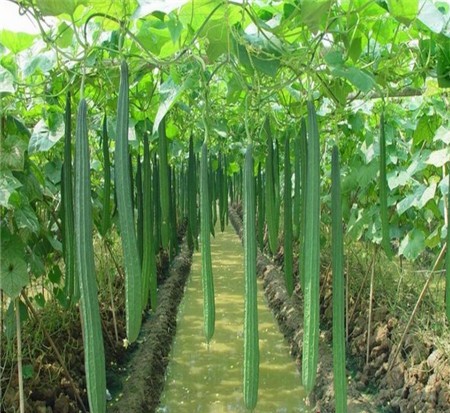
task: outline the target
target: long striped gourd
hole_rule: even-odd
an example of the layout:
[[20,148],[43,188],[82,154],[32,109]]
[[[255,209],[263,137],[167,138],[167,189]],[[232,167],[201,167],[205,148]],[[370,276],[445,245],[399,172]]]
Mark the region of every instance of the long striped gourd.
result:
[[131,184],[129,151],[128,136],[129,114],[129,91],[128,68],[127,64],[124,60],[121,65],[120,80],[117,114],[116,140],[115,153],[115,178],[120,230],[123,251],[125,272],[125,291],[126,329],[129,342],[134,342],[138,336],[141,324],[141,315],[142,301],[141,292],[142,288],[141,275],[141,268],[139,260],[133,215]]
[[264,248],[264,239],[265,221],[264,198],[264,188],[261,161],[258,165],[257,186],[257,220],[258,226],[257,230],[258,244],[260,251],[263,252]]
[[[273,176],[274,182],[275,208],[275,212],[274,216],[276,221],[275,225],[277,233],[277,237],[279,232],[280,224],[280,212],[282,196],[281,197],[280,180],[280,152],[278,139],[275,138],[273,144],[274,142],[273,159]],[[277,240],[277,249],[278,247],[278,238]]]
[[292,295],[294,287],[293,272],[293,248],[292,244],[293,240],[292,215],[292,180],[291,182],[292,175],[291,170],[289,132],[287,132],[285,137],[284,160],[284,236],[284,269],[286,288],[289,295]]
[[219,193],[218,195],[219,199],[219,212],[220,228],[222,233],[225,228],[225,222],[227,205],[226,194],[226,190],[224,192],[224,188],[226,189],[226,173],[224,169],[223,157],[222,154],[219,154],[219,161],[217,175],[217,185]]
[[211,158],[210,156],[209,165],[208,181],[209,187],[209,193],[211,213],[210,212],[211,222],[210,226],[211,234],[214,238],[215,236],[215,225],[217,221],[216,195],[215,188],[213,166],[212,168],[213,163]]
[[246,408],[250,410],[254,409],[257,403],[259,379],[259,347],[258,324],[256,263],[257,254],[256,227],[255,185],[253,173],[253,146],[250,142],[245,153],[243,192],[244,202],[244,252],[245,304],[244,327],[244,400]]
[[196,159],[193,146],[193,138],[191,134],[189,145],[188,170],[188,184],[187,182],[188,189],[187,193],[188,201],[188,244],[191,249],[194,245],[198,247],[197,239],[198,235],[197,206],[197,193],[196,170]]
[[154,241],[154,215],[152,187],[152,172],[150,158],[150,153],[148,137],[145,132],[144,137],[143,175],[143,208],[144,212],[143,219],[143,261],[142,266],[143,290],[143,307],[147,307],[149,295],[150,295],[150,305],[153,311],[156,311],[157,301],[157,284],[156,261]]
[[83,98],[79,104],[77,117],[75,163],[75,202],[74,206],[76,270],[80,286],[80,307],[83,330],[83,338],[87,391],[90,411],[99,413],[106,412],[106,380],[105,361],[102,328],[99,309],[94,259],[90,173],[89,150],[87,122],[87,107],[86,102]]
[[177,187],[175,167],[171,169],[169,165],[170,189],[171,193],[169,198],[170,216],[170,258],[172,262],[178,252],[178,248],[177,215],[177,204],[176,206],[177,198]]
[[392,251],[390,243],[388,211],[387,201],[388,187],[386,173],[386,144],[385,129],[384,114],[382,112],[380,122],[380,180],[379,184],[380,192],[380,212],[382,235],[382,239],[381,243],[385,252],[388,257],[392,257]]
[[163,118],[158,128],[159,142],[159,169],[160,191],[161,219],[161,240],[163,249],[168,249],[170,240],[170,197],[169,176],[168,153],[168,145],[165,126],[165,118]]
[[215,324],[215,310],[214,287],[211,257],[210,236],[211,216],[210,218],[211,208],[209,193],[209,189],[208,174],[209,170],[208,163],[208,152],[206,142],[203,142],[201,154],[200,177],[200,225],[202,265],[203,310],[204,320],[204,329],[206,341],[208,344],[214,334]]
[[161,214],[160,195],[159,164],[157,157],[155,153],[153,165],[153,190],[154,198],[153,202],[154,208],[155,240],[155,252],[157,253],[162,245],[161,238]]
[[344,256],[343,245],[342,211],[340,177],[339,154],[338,147],[335,145],[332,150],[331,191],[331,209],[332,231],[332,273],[333,277],[332,290],[333,322],[333,363],[334,377],[335,407],[336,413],[347,413],[347,382],[345,362],[346,353],[345,340],[344,286],[343,263]]
[[308,162],[309,157],[308,154],[308,146],[306,122],[302,117],[300,133],[300,166],[301,170],[300,187],[301,196],[300,207],[300,216],[299,239],[299,249],[300,253],[299,266],[299,279],[301,287],[304,288],[305,281],[304,280],[304,271],[303,266],[304,262],[304,249],[306,226],[306,194],[308,178],[307,180]]
[[140,156],[138,153],[137,159],[136,184],[136,196],[137,218],[136,226],[137,242],[137,247],[138,249],[139,261],[142,267],[143,253],[143,217],[144,213],[143,204],[143,189],[142,166]]
[[62,206],[63,242],[63,247],[65,267],[65,294],[71,303],[75,303],[79,297],[79,282],[75,270],[75,252],[74,237],[73,184],[72,161],[71,138],[71,96],[69,91],[66,98],[65,117],[64,160],[62,171],[62,189],[61,196]]
[[319,328],[319,289],[320,267],[320,184],[320,148],[319,135],[314,104],[308,100],[308,158],[307,171],[308,183],[306,189],[306,213],[305,236],[303,259],[304,281],[304,331],[302,361],[302,380],[305,391],[309,394],[314,386],[317,372]]
[[102,220],[100,233],[104,238],[111,225],[111,209],[110,205],[111,187],[111,167],[110,163],[109,142],[107,127],[107,117],[105,113],[103,120],[102,127],[102,142],[103,164],[104,179],[103,188],[103,201]]
[[265,173],[266,177],[265,196],[265,203],[266,221],[268,229],[269,249],[272,254],[276,253],[278,245],[278,226],[277,228],[278,218],[276,215],[276,200],[275,193],[274,170],[274,154],[272,137],[270,127],[270,123],[268,118],[266,118],[264,128],[267,138],[267,152]]
[[450,167],[448,170],[448,183],[447,206],[447,237],[446,244],[447,242],[446,261],[446,286],[445,290],[446,310],[447,319],[450,321]]

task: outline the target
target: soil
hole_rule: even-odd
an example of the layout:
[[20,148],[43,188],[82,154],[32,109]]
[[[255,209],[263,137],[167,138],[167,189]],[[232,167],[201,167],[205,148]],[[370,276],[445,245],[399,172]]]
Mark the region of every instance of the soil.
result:
[[[350,412],[371,412],[375,411],[408,413],[421,412],[450,412],[450,368],[448,358],[431,343],[424,342],[411,333],[406,339],[404,347],[390,371],[386,371],[394,355],[395,346],[403,330],[400,325],[399,319],[384,306],[375,302],[373,313],[369,364],[365,363],[367,340],[367,303],[360,303],[352,311],[356,315],[349,325],[349,337],[347,353],[348,380],[348,408]],[[282,262],[282,250],[272,260],[258,252],[258,275],[263,281],[267,300],[278,322],[280,330],[289,343],[291,353],[300,369],[301,364],[302,342],[303,331],[302,327],[303,313],[301,292],[297,282],[293,297],[288,296],[284,283],[284,276],[276,264]],[[324,275],[329,269],[323,268],[321,280],[321,332],[319,346],[320,359],[315,389],[310,396],[309,401],[315,412],[334,412],[334,402],[331,321],[331,277]],[[242,212],[239,206],[235,209],[231,208],[229,214],[230,220],[239,235],[242,236]]]
[[136,413],[142,412],[148,413],[154,411],[158,405],[160,397],[164,384],[166,367],[169,361],[169,355],[176,329],[177,311],[183,295],[186,281],[190,271],[192,259],[192,252],[185,242],[180,252],[174,260],[170,268],[168,277],[161,288],[158,295],[158,306],[155,314],[143,323],[137,346],[123,371],[121,383],[121,391],[108,408],[108,412],[115,413],[131,412]]

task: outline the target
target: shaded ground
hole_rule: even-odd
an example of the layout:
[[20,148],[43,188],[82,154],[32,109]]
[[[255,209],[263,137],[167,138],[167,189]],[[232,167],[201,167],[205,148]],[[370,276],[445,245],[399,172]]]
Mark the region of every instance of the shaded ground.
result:
[[[350,412],[369,412],[377,410],[387,412],[413,413],[418,412],[450,412],[450,369],[447,356],[431,342],[425,342],[412,333],[407,337],[404,348],[388,373],[387,368],[404,327],[399,325],[399,318],[382,305],[375,303],[374,307],[370,345],[369,364],[365,363],[367,339],[367,303],[360,301],[353,309],[354,316],[349,326],[349,333],[347,365],[349,378],[348,385],[348,404]],[[303,337],[302,322],[303,318],[301,292],[297,286],[293,296],[289,298],[284,285],[284,277],[275,263],[259,252],[258,257],[258,275],[263,279],[265,291],[269,304],[277,319],[281,330],[290,344],[292,354],[300,369]],[[310,398],[310,402],[316,412],[334,412],[333,370],[331,344],[331,277],[322,275],[321,286],[321,332],[319,348],[320,360],[316,386]],[[230,209],[229,216],[238,234],[243,230],[240,210]],[[282,256],[277,256],[275,260],[282,263]],[[323,273],[329,271],[323,267]]]

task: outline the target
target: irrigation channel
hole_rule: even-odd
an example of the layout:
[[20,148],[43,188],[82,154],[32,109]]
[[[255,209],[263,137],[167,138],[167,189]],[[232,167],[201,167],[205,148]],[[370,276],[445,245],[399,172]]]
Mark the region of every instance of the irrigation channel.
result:
[[[211,243],[216,305],[216,321],[215,334],[209,345],[205,343],[203,331],[203,322],[201,274],[201,256],[198,252],[193,255],[192,268],[178,315],[177,332],[173,345],[167,372],[165,386],[157,413],[200,413],[246,412],[243,401],[242,389],[244,294],[243,248],[239,239],[231,226],[227,226],[224,232],[217,231]],[[255,412],[280,413],[309,412],[304,402],[305,394],[301,386],[301,379],[294,362],[289,355],[289,349],[277,327],[276,322],[266,303],[261,284],[258,293],[259,341],[260,349],[260,377],[258,402]]]

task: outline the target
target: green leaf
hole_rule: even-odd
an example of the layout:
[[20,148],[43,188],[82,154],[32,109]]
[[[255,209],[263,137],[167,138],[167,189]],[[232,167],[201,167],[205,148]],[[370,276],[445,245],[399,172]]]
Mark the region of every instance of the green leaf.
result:
[[179,8],[190,0],[138,0],[139,6],[133,14],[132,18],[137,19],[145,17],[150,14],[156,11],[159,11],[167,14],[174,10]]
[[375,80],[372,76],[358,68],[354,67],[337,67],[332,70],[332,74],[342,77],[346,79],[360,90],[365,93],[369,92],[375,85]]
[[[446,38],[445,40],[439,43],[438,51],[437,56],[437,65],[436,69],[439,87],[444,88],[450,88],[450,39]],[[450,20],[449,18],[448,26],[450,27]]]
[[417,17],[418,20],[434,33],[441,33],[446,25],[445,19],[443,15],[431,0],[425,0],[421,1],[419,13]]
[[157,112],[153,126],[153,134],[157,133],[159,125],[164,117],[176,101],[181,95],[186,88],[189,81],[189,77],[182,85],[177,85],[170,76],[160,87],[160,105]]
[[0,93],[14,93],[15,91],[14,81],[14,77],[11,72],[10,72],[6,69],[4,67],[0,66]]
[[449,129],[444,126],[440,126],[436,132],[436,133],[433,140],[436,141],[440,141],[444,143],[445,144],[450,145],[450,129]]
[[409,232],[401,242],[399,248],[399,253],[409,260],[415,260],[424,249],[425,247],[425,236],[422,230],[415,228]]
[[24,253],[23,250],[23,246],[21,242],[17,237],[13,237],[6,246],[2,242],[2,254],[0,280],[0,284],[2,289],[5,293],[8,296],[12,299],[16,298],[20,293],[23,287],[27,285],[29,280],[27,270],[27,265],[23,258]]
[[35,55],[31,54],[29,58],[25,59],[23,67],[23,72],[26,77],[35,74],[39,70],[44,74],[49,72],[55,66],[56,62],[56,55],[52,50],[47,52]]
[[16,54],[30,47],[36,37],[36,36],[26,33],[19,32],[15,32],[5,29],[0,31],[0,43],[8,49],[13,53]]
[[65,128],[63,120],[62,119],[56,124],[51,131],[44,120],[40,120],[36,125],[34,129],[29,143],[28,150],[30,154],[38,152],[43,152],[47,151],[51,148],[63,137]]
[[2,171],[0,178],[0,206],[10,208],[11,206],[8,201],[12,193],[18,188],[23,185],[12,175],[10,171]]
[[28,230],[36,234],[38,234],[40,230],[40,226],[39,221],[33,209],[28,205],[24,205],[20,208],[16,209],[15,216],[18,228]]
[[307,26],[311,31],[315,32],[320,28],[320,24],[323,18],[327,16],[331,4],[331,0],[302,0],[301,3],[301,22]]
[[75,12],[76,8],[81,4],[88,4],[87,0],[36,0],[36,6],[44,16],[57,16],[65,13],[71,15]]
[[438,150],[431,152],[425,162],[436,167],[441,167],[450,161],[450,147],[446,147],[446,148],[439,150]]
[[416,17],[418,13],[419,9],[419,0],[387,0],[389,11],[397,20],[404,24],[409,25]]

